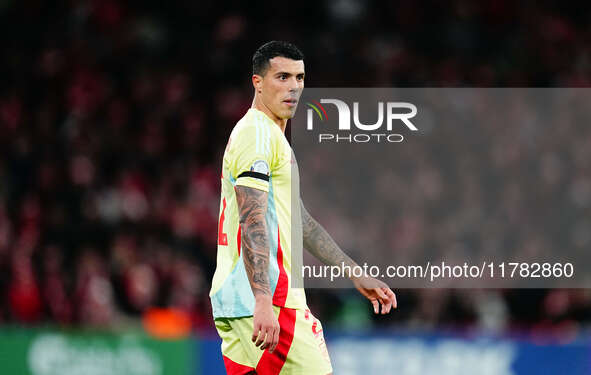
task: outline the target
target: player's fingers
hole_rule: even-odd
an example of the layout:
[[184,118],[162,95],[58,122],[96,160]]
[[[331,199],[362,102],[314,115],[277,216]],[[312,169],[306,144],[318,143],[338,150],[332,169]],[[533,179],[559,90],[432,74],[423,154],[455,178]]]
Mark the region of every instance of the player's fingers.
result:
[[259,346],[265,341],[266,331],[262,326],[260,332],[260,333],[256,342],[255,341],[255,346]]
[[379,288],[375,288],[375,290],[379,297],[379,301],[382,306],[381,313],[381,314],[385,314],[390,311],[389,310],[391,306],[391,302],[389,298],[381,287],[377,287]]
[[251,337],[252,342],[256,342],[258,335],[259,337],[260,325],[256,324],[258,325],[255,325],[253,330],[252,339]]
[[374,313],[377,314],[378,314],[379,310],[379,301],[378,303],[377,299],[372,299],[371,302],[374,308]]
[[264,350],[268,347],[267,340],[267,339],[269,336],[269,334],[265,331],[264,330],[260,338],[258,339],[263,342],[262,343],[259,348],[259,349]]
[[386,291],[386,293],[389,297],[392,303],[392,306],[395,310],[397,307],[397,301],[395,293],[390,289],[388,288]]
[[270,347],[272,345],[273,339],[273,334],[274,329],[271,327],[269,327],[266,332],[266,336],[264,342],[264,343],[261,347],[262,351],[263,350]]
[[380,310],[380,314],[382,314],[382,315],[386,313],[386,309],[388,304],[388,301],[380,298],[379,301],[381,307]]
[[385,313],[386,314],[390,312],[395,300],[395,298],[393,292],[388,288],[382,288],[383,292],[387,295],[387,301],[384,314]]
[[382,306],[382,314],[386,314],[390,312],[392,306],[392,302],[391,300],[387,300]]
[[273,336],[273,340],[269,349],[269,353],[270,351],[271,353],[274,351],[278,344],[279,338],[280,329],[281,328],[277,327],[274,329]]
[[383,288],[377,287],[379,288],[375,288],[375,290],[381,300],[389,301],[387,300],[389,299],[388,297],[384,292],[382,289]]

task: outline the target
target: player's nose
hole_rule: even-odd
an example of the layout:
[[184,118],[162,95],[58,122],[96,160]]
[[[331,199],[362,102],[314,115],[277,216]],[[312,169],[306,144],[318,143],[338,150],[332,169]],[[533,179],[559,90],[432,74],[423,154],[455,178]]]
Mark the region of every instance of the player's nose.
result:
[[299,90],[302,88],[302,83],[295,78],[296,77],[291,77],[289,83],[289,91],[292,92]]

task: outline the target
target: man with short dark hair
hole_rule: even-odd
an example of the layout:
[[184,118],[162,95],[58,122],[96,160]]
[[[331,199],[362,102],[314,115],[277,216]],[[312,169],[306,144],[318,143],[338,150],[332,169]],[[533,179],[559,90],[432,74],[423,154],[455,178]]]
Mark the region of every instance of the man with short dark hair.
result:
[[[352,268],[358,265],[343,252],[327,233],[308,213],[302,204],[291,204],[291,199],[299,199],[299,176],[292,150],[284,134],[288,119],[294,116],[304,85],[304,56],[298,48],[288,42],[272,41],[261,46],[254,54],[252,82],[255,90],[253,105],[232,130],[223,158],[217,265],[210,293],[216,327],[222,340],[222,353],[228,374],[288,374],[325,375],[333,372],[322,332],[321,324],[308,309],[303,289],[291,288],[292,242],[297,242],[295,247],[302,245],[325,264],[338,266],[343,264]],[[395,295],[385,283],[368,277],[358,278],[348,275],[358,290],[372,302],[375,313],[388,313],[396,303]],[[292,238],[291,229],[297,226],[302,228],[303,238]]]

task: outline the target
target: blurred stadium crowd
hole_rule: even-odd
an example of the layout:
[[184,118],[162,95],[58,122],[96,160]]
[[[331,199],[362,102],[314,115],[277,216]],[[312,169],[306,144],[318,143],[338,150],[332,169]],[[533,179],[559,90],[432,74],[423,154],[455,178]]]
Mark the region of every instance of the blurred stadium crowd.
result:
[[[71,0],[53,4],[40,0],[14,1],[0,1],[0,39],[2,43],[0,101],[0,323],[31,323],[49,322],[109,326],[141,314],[149,306],[177,307],[189,312],[197,328],[211,325],[208,290],[215,263],[220,161],[229,130],[251,104],[250,59],[254,49],[269,39],[293,40],[305,53],[308,87],[522,86],[589,86],[591,82],[591,7],[580,2],[444,1],[365,2],[354,0],[260,4],[247,2],[179,1],[162,6],[158,1]],[[389,317],[371,317],[368,306],[355,291],[308,291],[310,305],[328,326],[379,325],[401,327],[509,330],[556,333],[571,338],[591,316],[591,292],[583,290],[399,290],[400,309]],[[588,142],[575,145],[581,150],[580,161],[560,179],[580,178],[574,194],[587,213],[591,202]],[[409,207],[398,231],[401,241],[413,241],[413,218],[420,217],[417,207]],[[582,224],[575,240],[588,249],[591,241],[588,221]],[[419,168],[409,172],[429,186],[434,175]],[[549,176],[559,167],[552,158],[545,161]],[[484,190],[466,195],[467,207],[471,199],[488,193]],[[520,198],[509,190],[505,204]],[[499,137],[499,142],[508,135],[502,131],[491,134]]]

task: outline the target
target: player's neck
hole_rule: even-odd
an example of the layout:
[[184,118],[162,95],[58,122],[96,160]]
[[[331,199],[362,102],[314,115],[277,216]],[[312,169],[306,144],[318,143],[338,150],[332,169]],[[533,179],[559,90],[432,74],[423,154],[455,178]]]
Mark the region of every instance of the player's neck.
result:
[[256,95],[251,106],[251,107],[260,111],[267,115],[267,117],[271,119],[274,123],[276,123],[285,135],[285,131],[287,123],[287,119],[283,119],[279,118],[273,114],[273,112],[261,102],[259,100],[258,101]]

